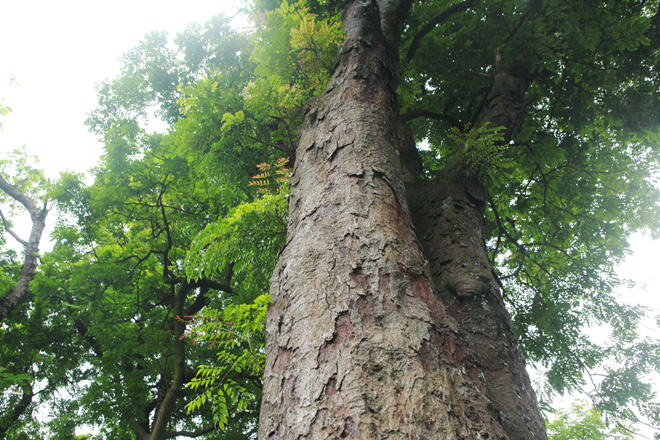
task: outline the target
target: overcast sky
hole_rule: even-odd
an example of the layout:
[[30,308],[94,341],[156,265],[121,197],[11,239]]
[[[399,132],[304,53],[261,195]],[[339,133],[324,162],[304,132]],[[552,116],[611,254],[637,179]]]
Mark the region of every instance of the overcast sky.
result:
[[[148,32],[166,30],[172,37],[192,22],[204,23],[208,17],[221,12],[232,14],[241,6],[241,0],[224,0],[208,1],[198,0],[174,1],[166,0],[62,1],[0,0],[0,99],[14,111],[2,120],[3,127],[0,133],[0,155],[24,144],[31,153],[38,155],[48,177],[56,178],[59,172],[66,170],[82,172],[94,165],[101,151],[100,145],[83,124],[86,116],[96,106],[95,84],[107,78],[115,78],[120,68],[119,58]],[[635,252],[621,268],[619,276],[634,279],[638,283],[635,289],[620,291],[627,301],[641,303],[660,311],[660,244],[637,234],[631,241]],[[657,331],[649,325],[645,331],[658,337]]]
[[[100,152],[100,145],[83,125],[86,115],[96,106],[94,85],[106,78],[113,78],[118,74],[120,56],[140,41],[145,34],[151,31],[167,30],[172,37],[192,22],[204,23],[211,16],[221,12],[232,13],[242,4],[237,0],[191,0],[181,1],[162,0],[66,1],[0,0],[0,99],[14,111],[2,120],[4,128],[0,134],[0,151],[5,152],[24,145],[33,153],[38,155],[49,177],[55,177],[63,170],[84,171],[94,164]],[[11,84],[11,78],[15,78],[16,85]]]

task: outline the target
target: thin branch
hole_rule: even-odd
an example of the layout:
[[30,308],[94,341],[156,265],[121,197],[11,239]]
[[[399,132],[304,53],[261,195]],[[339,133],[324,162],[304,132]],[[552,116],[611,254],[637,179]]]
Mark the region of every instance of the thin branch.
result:
[[[555,276],[547,269],[542,264],[538,262],[533,258],[530,257],[524,245],[521,243],[509,233],[503,225],[501,221],[500,216],[495,205],[495,204],[490,195],[488,197],[488,201],[493,211],[498,228],[505,237],[509,239],[511,243],[517,247],[523,254],[543,272],[551,278],[556,279],[557,277]],[[502,277],[502,279],[506,279],[506,277]]]
[[2,220],[5,230],[13,237],[23,246],[26,247],[28,246],[28,242],[22,239],[11,229],[9,224],[2,212],[2,210],[0,210],[0,217]]
[[533,0],[530,4],[517,25],[509,34],[505,40],[503,45],[506,45],[511,38],[517,33],[523,24],[529,17],[531,13],[541,2],[540,0]]
[[432,111],[421,109],[412,110],[402,115],[401,118],[403,122],[407,122],[413,119],[422,117],[431,119],[442,120],[448,122],[451,126],[460,127],[461,129],[462,125],[458,119],[451,115],[438,113]]
[[215,430],[215,426],[212,425],[205,428],[194,431],[176,431],[168,432],[164,433],[163,438],[166,439],[181,436],[193,438],[201,436]]
[[404,60],[404,64],[408,62],[412,59],[419,47],[421,40],[437,26],[452,15],[466,10],[473,6],[478,0],[466,0],[462,2],[451,6],[433,18],[417,32],[413,39]]
[[264,141],[248,134],[245,134],[248,138],[265,146],[273,147],[286,153],[289,155],[293,155],[293,150],[290,149],[279,144],[275,144],[267,142]]

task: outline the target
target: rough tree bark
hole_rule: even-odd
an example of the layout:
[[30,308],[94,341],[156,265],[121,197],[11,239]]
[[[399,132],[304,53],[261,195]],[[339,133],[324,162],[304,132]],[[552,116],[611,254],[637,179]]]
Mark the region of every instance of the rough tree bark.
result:
[[34,279],[39,262],[38,257],[38,250],[42,234],[45,227],[45,220],[48,213],[47,204],[40,208],[27,196],[20,191],[16,186],[12,185],[2,176],[0,176],[0,189],[15,200],[24,206],[31,218],[32,224],[30,235],[27,241],[19,237],[10,227],[4,215],[0,211],[0,217],[7,232],[19,242],[25,249],[25,256],[23,265],[20,276],[13,289],[0,300],[0,322],[29,294],[29,284]]
[[[396,107],[397,44],[401,23],[410,1],[349,1],[342,17],[347,37],[328,88],[308,105],[302,126],[291,183],[289,236],[274,272],[266,328],[266,367],[259,439],[339,438],[380,439],[545,439],[541,416],[485,251],[483,217],[486,195],[484,186],[450,170],[433,184],[423,185],[415,179],[414,164],[402,164],[400,157],[410,157],[405,130],[398,129]],[[493,106],[500,96],[491,94],[488,105]]]
[[[470,350],[469,356],[483,375],[492,412],[502,425],[508,437],[517,440],[545,438],[544,426],[511,323],[510,317],[502,300],[499,282],[491,266],[485,244],[486,236],[484,214],[487,198],[487,190],[481,181],[464,170],[451,169],[444,172],[434,181],[409,178],[408,187],[409,200],[417,233],[429,261],[434,283],[447,312],[456,320],[465,334],[465,340]],[[526,113],[525,93],[529,82],[529,75],[524,56],[520,56],[509,69],[502,66],[500,54],[495,52],[496,69],[491,76],[492,85],[483,109],[480,125],[488,124],[492,127],[501,127],[505,144],[513,138],[523,121]]]

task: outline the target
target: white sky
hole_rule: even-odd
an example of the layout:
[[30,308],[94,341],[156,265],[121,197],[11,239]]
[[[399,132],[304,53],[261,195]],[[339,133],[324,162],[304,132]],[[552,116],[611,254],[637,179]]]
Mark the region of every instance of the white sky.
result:
[[[83,171],[94,165],[100,152],[100,145],[83,124],[86,116],[96,106],[95,84],[109,77],[115,77],[119,71],[119,57],[139,42],[147,32],[166,30],[173,37],[191,22],[203,23],[210,17],[223,11],[228,14],[241,6],[240,0],[165,0],[65,1],[29,0],[0,0],[0,99],[14,111],[3,119],[3,129],[0,135],[0,152],[5,152],[24,145],[39,158],[49,177],[55,177],[63,170]],[[8,79],[14,76],[19,86],[11,86]]]
[[[147,32],[167,30],[172,38],[192,22],[204,23],[209,17],[223,11],[229,15],[242,5],[240,0],[177,0],[117,0],[110,2],[93,1],[0,0],[0,99],[14,111],[2,120],[3,127],[0,132],[0,154],[25,145],[28,151],[39,156],[48,176],[55,179],[62,170],[84,172],[95,164],[101,150],[99,142],[87,130],[83,123],[96,104],[95,83],[117,76],[120,65],[118,58],[142,39]],[[637,234],[632,241],[634,253],[621,267],[620,276],[636,280],[639,287],[621,292],[627,301],[641,303],[660,311],[660,244]],[[650,335],[660,337],[656,328],[645,326]],[[9,84],[12,76],[18,85]]]

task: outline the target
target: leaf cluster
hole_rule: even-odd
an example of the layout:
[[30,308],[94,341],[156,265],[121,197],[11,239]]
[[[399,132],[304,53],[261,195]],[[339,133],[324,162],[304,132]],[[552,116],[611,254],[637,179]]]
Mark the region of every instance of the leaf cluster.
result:
[[212,350],[216,350],[218,354],[216,361],[211,365],[201,365],[196,376],[187,385],[194,390],[202,388],[186,408],[191,412],[196,410],[208,402],[212,404],[214,419],[220,430],[225,428],[232,413],[247,410],[250,401],[260,401],[260,382],[264,367],[265,355],[263,349],[263,331],[266,309],[269,299],[268,295],[261,295],[250,304],[229,305],[223,311],[211,310],[196,316],[188,337]]

